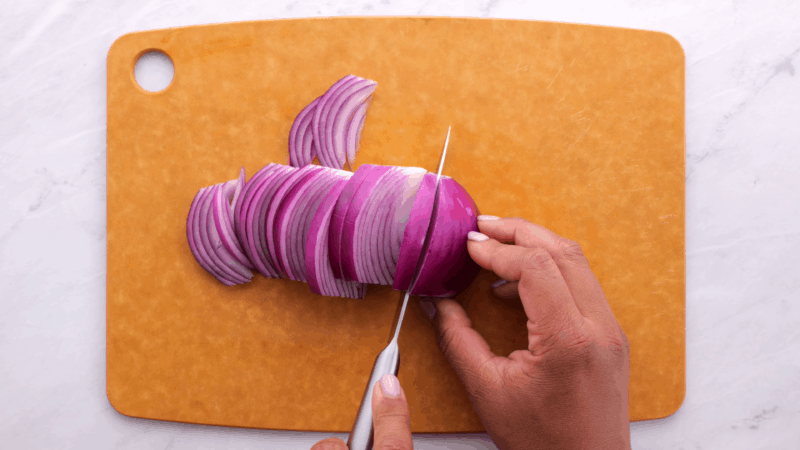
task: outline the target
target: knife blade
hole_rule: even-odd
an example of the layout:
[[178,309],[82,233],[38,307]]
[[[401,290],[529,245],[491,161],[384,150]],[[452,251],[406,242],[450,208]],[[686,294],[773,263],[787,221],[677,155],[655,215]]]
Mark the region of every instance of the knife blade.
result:
[[422,264],[425,253],[429,245],[439,190],[440,180],[449,142],[451,127],[449,127],[438,169],[434,197],[434,207],[431,213],[431,222],[428,227],[420,256],[413,276],[400,306],[399,312],[395,320],[391,341],[381,352],[376,359],[353,427],[349,436],[347,444],[350,450],[371,450],[373,446],[374,432],[372,414],[372,399],[374,387],[383,375],[390,373],[396,376],[399,370],[399,355],[398,338],[404,316],[410,296],[413,291],[422,268]]

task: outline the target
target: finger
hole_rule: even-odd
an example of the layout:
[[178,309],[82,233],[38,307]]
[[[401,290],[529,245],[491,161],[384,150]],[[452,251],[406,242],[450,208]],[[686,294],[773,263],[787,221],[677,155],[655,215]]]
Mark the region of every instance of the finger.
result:
[[347,445],[342,440],[338,438],[332,437],[318,442],[313,446],[312,446],[311,450],[348,450]]
[[437,314],[436,327],[438,336],[437,341],[448,362],[459,377],[470,395],[481,395],[482,391],[498,383],[499,377],[496,371],[496,364],[501,358],[494,354],[485,340],[477,331],[472,328],[470,320],[462,306],[453,299],[436,299]]
[[505,299],[518,299],[519,297],[518,287],[519,283],[518,281],[510,282],[502,279],[492,284],[493,292],[499,297]]
[[548,252],[541,248],[528,248],[515,245],[504,245],[492,239],[479,241],[472,239],[468,242],[468,249],[473,260],[483,268],[493,271],[504,280],[519,281],[518,289],[523,307],[529,320],[529,342],[532,346],[535,341],[541,339],[541,335],[555,335],[568,326],[576,326],[582,324],[584,320],[577,307],[559,269]]
[[373,449],[378,450],[413,450],[413,443],[410,428],[410,416],[407,401],[403,390],[398,380],[394,375],[386,374],[376,384],[373,390],[372,407],[374,430],[374,442]]
[[588,318],[608,320],[613,314],[604,294],[602,288],[581,248],[576,242],[566,239],[547,229],[521,218],[505,218],[501,219],[484,219],[478,221],[481,232],[494,239],[505,242],[511,242],[524,247],[535,248],[540,247],[548,251],[559,268],[566,283],[581,314]]

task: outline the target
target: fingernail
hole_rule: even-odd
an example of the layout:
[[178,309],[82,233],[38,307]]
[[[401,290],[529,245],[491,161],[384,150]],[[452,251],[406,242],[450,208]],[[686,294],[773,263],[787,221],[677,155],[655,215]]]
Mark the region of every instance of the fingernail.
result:
[[502,279],[499,280],[491,284],[492,289],[493,288],[497,288],[509,282],[508,281],[503,279]]
[[400,393],[400,388],[399,381],[394,375],[390,374],[386,374],[381,377],[380,382],[382,391],[385,396],[391,398],[397,398]]
[[435,304],[430,300],[426,298],[421,298],[420,303],[423,310],[428,316],[431,321],[435,319],[437,311]]
[[477,218],[477,220],[481,221],[482,220],[498,220],[501,218],[496,216],[490,215],[479,215]]
[[485,234],[478,232],[474,231],[470,231],[467,236],[469,240],[477,242],[481,242],[485,241],[489,239]]

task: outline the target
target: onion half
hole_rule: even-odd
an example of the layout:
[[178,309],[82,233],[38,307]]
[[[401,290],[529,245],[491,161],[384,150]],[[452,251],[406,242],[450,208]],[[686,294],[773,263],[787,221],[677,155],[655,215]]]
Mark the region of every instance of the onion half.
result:
[[436,198],[429,239],[423,256],[421,270],[412,293],[419,296],[442,297],[452,297],[466,289],[479,273],[480,268],[469,255],[467,247],[467,235],[469,231],[478,231],[477,218],[479,212],[472,198],[462,186],[450,177],[442,176],[439,185],[439,194]]

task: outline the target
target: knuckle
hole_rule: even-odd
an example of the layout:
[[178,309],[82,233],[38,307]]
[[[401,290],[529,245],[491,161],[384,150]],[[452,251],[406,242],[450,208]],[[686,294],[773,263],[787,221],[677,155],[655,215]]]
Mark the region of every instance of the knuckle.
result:
[[578,242],[568,239],[563,238],[559,244],[559,249],[564,256],[572,260],[585,258],[583,250],[581,246]]
[[526,251],[522,261],[523,269],[540,270],[547,267],[551,264],[552,258],[549,252],[542,248],[531,248]]

